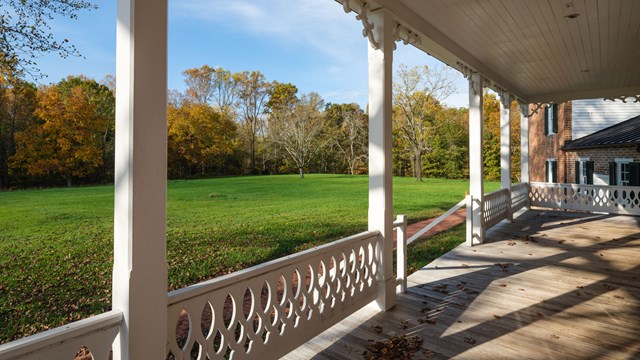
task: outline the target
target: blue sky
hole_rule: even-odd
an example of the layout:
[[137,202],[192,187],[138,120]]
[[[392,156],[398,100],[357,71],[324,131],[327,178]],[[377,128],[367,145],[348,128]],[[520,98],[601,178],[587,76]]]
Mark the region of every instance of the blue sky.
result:
[[[169,88],[183,90],[182,70],[207,64],[215,67],[219,66],[232,71],[259,70],[270,80],[293,83],[303,92],[317,91],[328,103],[356,102],[365,107],[367,100],[367,41],[362,35],[362,28],[354,13],[345,14],[340,5],[331,0],[169,0],[169,65],[168,74]],[[115,46],[116,0],[95,0],[99,10],[81,13],[78,20],[57,19],[51,23],[57,38],[69,38],[82,54],[82,58],[61,59],[56,56],[48,55],[38,60],[40,69],[49,76],[39,83],[57,82],[68,74],[83,74],[98,80],[109,74],[115,74]],[[403,63],[411,67],[417,65],[444,66],[436,60],[411,46],[399,44],[394,56],[394,68]],[[449,106],[468,106],[467,82],[456,72],[457,92],[445,101]]]

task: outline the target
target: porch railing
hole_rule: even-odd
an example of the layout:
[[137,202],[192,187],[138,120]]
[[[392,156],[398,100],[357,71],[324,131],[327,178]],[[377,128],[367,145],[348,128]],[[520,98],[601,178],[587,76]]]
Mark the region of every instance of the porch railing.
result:
[[109,360],[113,343],[119,331],[123,316],[120,311],[111,311],[75,322],[15,341],[0,345],[0,360],[13,359],[29,360],[44,359],[73,359],[83,347],[90,352],[94,360]]
[[596,212],[601,212],[619,214],[640,215],[640,187],[616,186],[586,185],[553,183],[541,183],[535,182],[530,184],[530,201],[532,206],[569,210]]
[[377,295],[377,253],[376,249],[379,232],[369,231],[292,255],[169,293],[167,330],[168,338],[167,351],[168,357],[176,360],[191,359],[193,354],[198,359],[242,359],[275,358],[284,355],[375,299]]
[[484,196],[482,221],[485,229],[488,229],[503,220],[508,218],[510,216],[511,200],[509,189],[503,189],[487,194]]
[[511,187],[511,212],[512,214],[516,212],[522,208],[528,205],[529,201],[529,185],[526,183],[519,183]]

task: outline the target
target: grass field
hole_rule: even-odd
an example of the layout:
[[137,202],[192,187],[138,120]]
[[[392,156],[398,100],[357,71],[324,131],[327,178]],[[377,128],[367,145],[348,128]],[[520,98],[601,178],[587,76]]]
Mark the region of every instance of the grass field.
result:
[[[308,175],[304,180],[289,176],[240,177],[169,182],[168,195],[167,261],[169,266],[169,288],[175,289],[362,231],[367,228],[367,176],[323,175]],[[0,343],[110,309],[111,291],[113,197],[113,186],[62,189],[30,190],[0,193]],[[412,222],[439,215],[461,199],[468,188],[467,181],[427,179],[421,184],[410,178],[394,178],[394,210],[406,214]],[[464,236],[462,228],[456,228],[448,235],[438,236],[439,241],[410,248],[410,267],[418,268],[428,260],[462,241]],[[497,183],[487,183],[487,192],[499,188]]]

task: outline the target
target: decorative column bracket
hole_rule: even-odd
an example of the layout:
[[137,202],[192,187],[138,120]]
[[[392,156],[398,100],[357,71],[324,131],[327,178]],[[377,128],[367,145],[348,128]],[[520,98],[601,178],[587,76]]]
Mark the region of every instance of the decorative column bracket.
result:
[[527,112],[528,108],[528,104],[523,103],[519,98],[518,101],[522,107],[522,111],[521,109],[523,115],[528,118],[538,113],[542,108],[554,103],[532,103],[533,109],[532,107],[531,112]]
[[[394,31],[394,38],[396,42],[402,41],[404,45],[412,45],[416,46],[422,43],[419,35],[413,32],[404,26],[397,22]],[[394,50],[396,48],[394,44]]]
[[629,98],[633,99],[630,101],[634,103],[639,103],[640,101],[640,95],[628,95],[630,96],[620,95],[622,96],[606,97],[605,96],[604,101],[610,101],[614,102],[620,99],[623,103],[627,103],[627,99]]
[[472,75],[479,73],[462,63],[461,62],[457,62],[458,67],[460,71],[466,80],[467,79],[470,83],[470,90],[471,88],[474,94],[474,95],[478,95],[476,92],[477,84],[475,84],[475,80],[474,80]]

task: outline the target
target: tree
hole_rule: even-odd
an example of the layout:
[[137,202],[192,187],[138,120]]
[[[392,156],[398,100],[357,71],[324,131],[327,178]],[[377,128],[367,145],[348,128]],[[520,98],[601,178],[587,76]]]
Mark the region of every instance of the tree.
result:
[[245,71],[237,75],[238,81],[238,97],[242,120],[241,125],[242,135],[248,148],[249,156],[249,172],[253,174],[256,173],[256,146],[261,129],[263,125],[263,116],[265,112],[271,85],[259,71]]
[[276,118],[270,119],[269,125],[270,135],[274,142],[282,146],[288,154],[290,158],[299,170],[300,177],[304,178],[305,170],[307,166],[323,145],[320,141],[320,136],[325,126],[324,119],[321,111],[324,106],[324,102],[317,93],[309,93],[301,96],[299,101],[295,104],[292,112],[283,114]]
[[171,175],[182,175],[181,167],[186,167],[187,175],[191,175],[195,167],[203,175],[207,174],[208,169],[214,166],[222,166],[225,157],[233,152],[236,135],[236,126],[232,121],[224,116],[217,110],[206,104],[198,104],[187,102],[179,107],[169,105],[168,110],[168,140],[170,171]]
[[424,156],[425,163],[424,167],[426,175],[431,177],[450,178],[460,179],[468,177],[469,152],[468,151],[468,109],[464,108],[444,108],[439,113],[436,119],[439,125],[431,140],[432,150]]
[[498,98],[492,93],[485,91],[483,95],[483,159],[484,175],[487,180],[500,180],[500,175],[500,104]]
[[394,113],[394,125],[397,135],[401,137],[407,151],[411,154],[413,163],[413,171],[417,181],[422,181],[422,157],[430,148],[430,138],[436,129],[436,112],[442,108],[441,102],[454,92],[455,88],[452,78],[451,71],[443,67],[430,68],[426,66],[409,69],[404,65],[400,65],[393,87]]
[[234,112],[234,107],[237,101],[238,87],[241,78],[239,74],[232,74],[230,71],[220,68],[215,69],[205,64],[204,66],[183,71],[184,80],[187,87],[185,94],[186,98],[190,101],[197,104],[207,104],[216,106],[223,115],[230,115]]
[[37,95],[38,104],[35,115],[41,120],[16,135],[16,152],[12,159],[12,165],[26,170],[29,175],[38,176],[54,174],[60,175],[66,180],[67,186],[71,186],[73,177],[84,177],[95,171],[104,162],[104,135],[112,119],[108,105],[113,99],[103,99],[103,96],[113,96],[109,89],[83,77],[69,77],[58,84],[40,88]]
[[35,59],[46,53],[57,53],[63,58],[70,56],[78,56],[80,52],[66,39],[56,39],[52,33],[48,22],[59,16],[75,19],[80,11],[98,8],[89,1],[81,0],[0,0],[0,40],[0,62],[4,68],[9,69],[18,75],[25,72],[36,76],[40,76]]
[[366,161],[368,150],[368,118],[362,109],[354,102],[349,104],[329,104],[325,109],[325,116],[328,122],[332,127],[332,141],[337,147],[351,174],[355,176],[357,164]]
[[20,132],[25,130],[34,120],[33,114],[35,110],[36,102],[36,88],[33,84],[17,79],[8,79],[5,77],[0,77],[0,189],[6,189],[11,186],[12,176],[9,165],[9,159],[14,155],[16,150],[15,135]]

